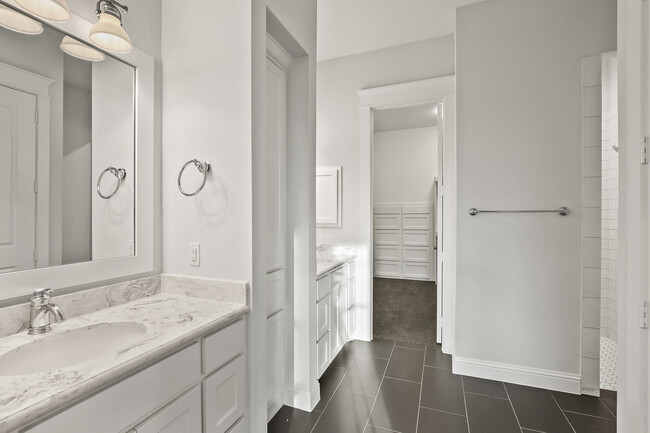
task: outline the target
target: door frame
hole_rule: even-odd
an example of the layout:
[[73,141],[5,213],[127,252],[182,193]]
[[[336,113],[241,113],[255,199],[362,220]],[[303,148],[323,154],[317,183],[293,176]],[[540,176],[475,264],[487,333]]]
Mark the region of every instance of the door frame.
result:
[[445,288],[444,304],[442,308],[444,335],[442,350],[446,353],[453,353],[455,284],[455,220],[456,174],[455,105],[455,75],[366,89],[358,91],[360,101],[360,225],[362,229],[360,234],[359,249],[360,267],[359,272],[358,327],[357,334],[359,339],[370,341],[373,337],[373,192],[374,170],[374,110],[432,103],[442,103],[445,108],[441,121],[444,133],[445,159],[443,163],[446,179],[441,182],[450,198],[445,205],[445,234],[447,249],[445,253],[446,270],[442,284]]
[[[49,213],[50,209],[49,200],[50,191],[48,186],[50,175],[50,87],[55,81],[40,75],[0,62],[0,85],[36,96],[36,163],[36,204],[35,208],[36,212],[35,243],[34,249],[38,251],[37,267],[49,266]],[[45,183],[39,181],[45,178]]]

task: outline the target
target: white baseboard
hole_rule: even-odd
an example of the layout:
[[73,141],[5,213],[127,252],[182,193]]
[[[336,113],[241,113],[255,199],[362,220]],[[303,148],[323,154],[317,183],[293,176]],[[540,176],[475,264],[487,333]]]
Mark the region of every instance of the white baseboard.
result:
[[267,409],[267,423],[271,421],[272,418],[276,415],[283,405],[285,403],[280,399],[279,399],[275,401],[271,403],[271,404]]
[[318,381],[313,389],[309,390],[293,387],[287,387],[285,404],[292,407],[305,411],[311,412],[320,400],[320,385]]
[[600,397],[600,390],[601,389],[587,386],[582,386],[581,388],[581,392],[582,394],[596,397]]
[[453,373],[458,374],[511,383],[577,394],[581,393],[580,375],[543,369],[532,368],[509,364],[501,363],[458,357],[453,357]]

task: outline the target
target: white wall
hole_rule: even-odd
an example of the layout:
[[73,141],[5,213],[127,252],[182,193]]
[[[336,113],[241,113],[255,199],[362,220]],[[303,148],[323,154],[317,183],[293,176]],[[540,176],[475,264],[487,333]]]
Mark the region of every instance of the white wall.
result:
[[317,94],[317,153],[316,157],[318,166],[343,166],[342,197],[342,226],[338,228],[321,228],[317,230],[318,243],[357,243],[361,234],[359,201],[360,180],[359,176],[360,152],[359,109],[358,91],[362,89],[444,76],[454,75],[454,36],[448,36],[331,60],[318,63]]
[[601,227],[602,235],[601,280],[601,336],[609,338],[616,342],[618,323],[617,313],[618,275],[618,170],[618,154],[612,146],[618,146],[618,107],[617,76],[617,61],[616,56],[604,56],[602,62],[602,208],[602,222]]
[[[458,266],[454,369],[469,372],[468,363],[479,365],[478,371],[485,376],[507,373],[505,379],[516,377],[508,364],[524,370],[516,376],[519,382],[578,391],[580,370],[581,254],[581,58],[613,50],[616,46],[616,4],[614,0],[532,1],[495,0],[457,9],[458,183]],[[567,205],[573,212],[567,217],[551,214],[468,215],[467,209],[555,208]]]
[[[296,199],[301,201],[288,217],[288,224],[293,224],[291,251],[305,259],[299,270],[305,274],[300,293],[310,294],[309,273],[315,279],[315,241],[315,203],[309,194],[315,172],[315,53],[316,1],[262,0],[245,1],[231,0],[212,2],[189,0],[180,8],[172,0],[163,0],[162,26],[164,119],[163,162],[163,271],[172,273],[249,281],[251,285],[251,312],[248,317],[249,399],[248,431],[263,431],[266,426],[266,297],[264,289],[266,254],[264,232],[266,225],[264,185],[265,90],[267,6],[308,56],[295,60],[299,80],[288,88],[288,109],[296,105],[301,111],[289,120],[288,129],[294,121],[300,125],[298,134],[288,133],[288,141],[301,142],[301,148],[297,154],[287,148],[288,162],[297,169],[288,171],[288,182],[303,185]],[[181,165],[193,157],[212,163],[212,171],[203,192],[192,198],[182,196],[176,187],[176,176]],[[188,267],[187,256],[189,242],[201,242],[201,267]]]
[[437,127],[418,128],[378,132],[374,133],[374,181],[373,198],[375,203],[435,203],[434,190],[434,184],[438,169],[438,152],[437,148],[438,132]]

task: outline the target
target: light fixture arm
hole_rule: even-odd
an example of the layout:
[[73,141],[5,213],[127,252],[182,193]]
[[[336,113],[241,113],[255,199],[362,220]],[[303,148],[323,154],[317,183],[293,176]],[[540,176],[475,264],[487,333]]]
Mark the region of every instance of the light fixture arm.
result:
[[102,13],[107,13],[114,16],[120,20],[121,23],[122,17],[122,13],[128,13],[128,6],[121,4],[114,0],[99,0],[96,5],[96,13],[98,16]]

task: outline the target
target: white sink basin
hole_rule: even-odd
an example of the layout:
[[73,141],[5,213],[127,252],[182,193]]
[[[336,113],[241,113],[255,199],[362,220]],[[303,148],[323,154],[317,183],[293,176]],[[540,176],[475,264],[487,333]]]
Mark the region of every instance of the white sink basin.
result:
[[57,335],[45,336],[31,343],[24,344],[0,356],[0,376],[7,376],[24,375],[64,368],[84,363],[111,353],[115,353],[128,348],[142,340],[147,329],[144,325],[134,322],[110,322],[73,329]]

